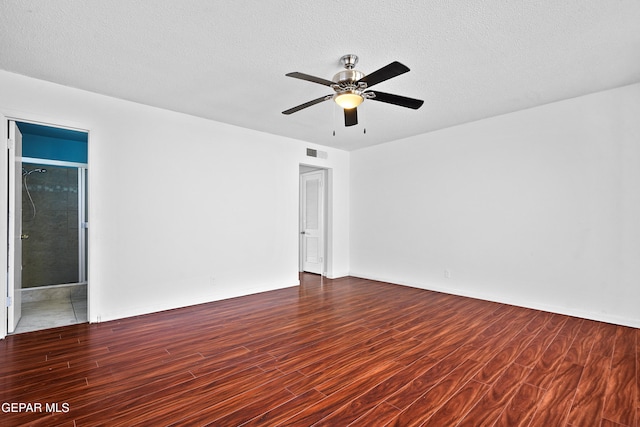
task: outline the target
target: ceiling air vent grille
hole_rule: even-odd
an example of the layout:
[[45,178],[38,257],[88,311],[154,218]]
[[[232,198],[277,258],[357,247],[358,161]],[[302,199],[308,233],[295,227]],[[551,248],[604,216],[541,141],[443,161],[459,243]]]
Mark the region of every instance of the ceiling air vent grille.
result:
[[306,151],[306,155],[309,157],[321,158],[326,159],[327,157],[327,152],[321,151],[319,151],[315,149],[307,148]]

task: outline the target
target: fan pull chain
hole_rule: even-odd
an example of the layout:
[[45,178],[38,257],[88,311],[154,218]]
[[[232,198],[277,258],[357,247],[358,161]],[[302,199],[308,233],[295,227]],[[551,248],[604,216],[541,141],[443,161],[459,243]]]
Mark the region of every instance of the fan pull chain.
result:
[[364,122],[367,122],[367,115],[365,114],[362,121],[363,123],[362,122],[363,130],[363,134],[366,134],[366,123]]
[[336,114],[336,105],[333,105],[332,111],[333,113],[333,128],[334,126],[333,134],[334,138],[336,134],[335,130],[336,126],[335,122],[336,120],[335,116]]

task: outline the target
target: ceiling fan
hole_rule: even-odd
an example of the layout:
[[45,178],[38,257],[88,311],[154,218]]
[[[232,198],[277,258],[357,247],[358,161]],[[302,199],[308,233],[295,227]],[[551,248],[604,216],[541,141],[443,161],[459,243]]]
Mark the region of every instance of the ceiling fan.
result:
[[344,110],[345,126],[352,126],[358,124],[357,108],[365,99],[369,99],[414,109],[420,108],[425,101],[421,100],[383,92],[368,90],[372,86],[410,71],[405,65],[395,61],[367,75],[353,68],[358,63],[358,56],[350,54],[341,57],[340,61],[345,69],[334,75],[332,81],[298,72],[287,73],[286,76],[308,81],[331,87],[335,92],[310,101],[282,112],[283,114],[288,115],[327,100],[332,99]]

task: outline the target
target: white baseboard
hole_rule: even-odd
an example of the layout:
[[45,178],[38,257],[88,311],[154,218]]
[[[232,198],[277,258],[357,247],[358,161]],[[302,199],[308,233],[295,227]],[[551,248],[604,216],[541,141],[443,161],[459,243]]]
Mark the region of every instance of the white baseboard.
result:
[[497,297],[493,295],[463,291],[453,288],[447,288],[438,286],[433,284],[411,283],[399,281],[388,278],[374,276],[355,272],[350,274],[354,277],[383,282],[398,285],[433,291],[453,295],[506,304],[521,307],[575,317],[635,328],[640,328],[640,319],[631,319],[626,317],[622,317],[607,313],[596,313],[579,309],[562,307],[546,304],[532,304],[529,302],[515,298]]

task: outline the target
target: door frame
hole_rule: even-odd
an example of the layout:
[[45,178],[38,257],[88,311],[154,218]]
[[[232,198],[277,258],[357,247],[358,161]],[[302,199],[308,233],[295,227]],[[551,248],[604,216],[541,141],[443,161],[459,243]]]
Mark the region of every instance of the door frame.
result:
[[[84,124],[60,118],[41,115],[0,107],[0,132],[3,136],[3,146],[8,150],[8,137],[9,121],[20,122],[85,132],[87,136],[87,155],[86,178],[87,186],[86,190],[87,224],[89,224],[93,213],[91,206],[91,182],[90,178],[91,134],[90,127]],[[0,244],[0,258],[5,260],[5,268],[0,268],[0,304],[2,308],[2,317],[0,321],[0,339],[4,339],[8,332],[8,313],[7,306],[8,282],[7,271],[9,254],[7,245],[8,241],[8,229],[7,225],[8,215],[8,151],[0,161],[0,208],[4,216],[4,226],[0,228],[0,238],[5,244]],[[86,270],[87,286],[87,316],[90,320],[91,305],[91,270],[90,266],[91,254],[91,229],[87,227]]]
[[7,241],[8,254],[7,259],[6,302],[5,306],[7,313],[6,319],[7,333],[14,332],[21,318],[22,304],[22,199],[22,186],[23,182],[22,169],[22,135],[16,121],[8,120],[8,126],[6,159],[7,157],[7,201],[8,205],[7,214]]
[[330,245],[330,236],[329,229],[331,220],[329,207],[331,194],[330,187],[331,170],[327,168],[301,163],[299,165],[299,187],[298,210],[298,271],[303,273],[303,235],[301,234],[303,221],[303,174],[311,172],[323,172],[323,184],[321,194],[322,199],[323,211],[322,217],[323,239],[322,269],[321,276],[327,277],[331,271],[332,263]]

